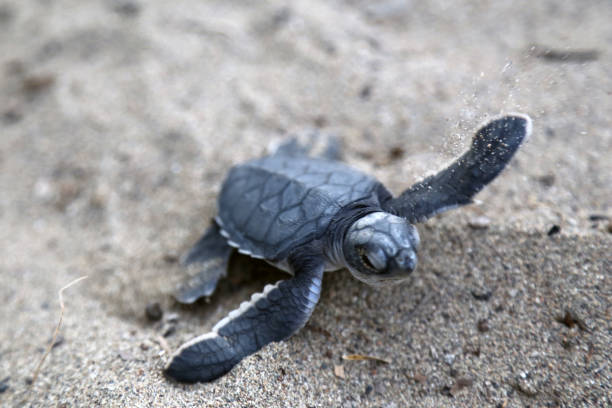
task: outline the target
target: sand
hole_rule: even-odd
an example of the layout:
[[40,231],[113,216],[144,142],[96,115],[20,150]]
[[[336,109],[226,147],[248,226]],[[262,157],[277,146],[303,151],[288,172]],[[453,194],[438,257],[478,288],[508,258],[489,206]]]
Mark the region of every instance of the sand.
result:
[[[264,2],[212,1],[0,1],[0,331],[0,406],[271,407],[612,406],[612,119],[612,3],[608,1],[328,1]],[[225,173],[234,164],[261,154],[288,134],[318,127],[341,138],[347,163],[373,174],[396,192],[438,169],[465,149],[475,128],[488,117],[513,110],[530,114],[535,132],[505,172],[477,197],[480,203],[438,216],[419,226],[422,242],[418,269],[409,283],[376,290],[356,281],[345,271],[326,275],[321,300],[307,326],[287,342],[267,346],[213,384],[183,385],[166,380],[161,374],[170,350],[208,329],[251,294],[282,275],[240,256],[232,262],[230,275],[210,301],[183,308],[172,302],[172,291],[187,273],[175,260],[196,241],[215,212],[217,194]],[[89,276],[63,292],[65,308],[59,336],[34,383],[31,379],[59,321],[59,289],[81,276]],[[145,306],[158,301],[165,315],[158,323],[145,318]],[[363,354],[386,359],[388,363],[343,360],[344,354]]]

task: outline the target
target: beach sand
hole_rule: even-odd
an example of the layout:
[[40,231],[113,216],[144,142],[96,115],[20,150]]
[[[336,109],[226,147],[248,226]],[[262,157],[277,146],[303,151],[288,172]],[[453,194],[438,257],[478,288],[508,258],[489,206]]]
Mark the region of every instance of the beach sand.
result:
[[[2,1],[0,5],[0,370],[0,406],[107,407],[433,407],[612,406],[612,374],[612,3],[608,1],[346,1],[245,2],[233,1]],[[216,195],[230,166],[260,155],[288,134],[317,128],[340,137],[346,162],[377,177],[396,193],[438,170],[466,149],[475,129],[486,119],[504,112],[525,112],[533,118],[533,134],[502,175],[477,196],[479,203],[438,216],[418,226],[422,242],[418,268],[409,282],[378,290],[354,280],[347,271],[326,274],[321,300],[307,326],[286,342],[273,344],[240,362],[230,373],[212,384],[178,385],[161,375],[171,349],[206,331],[251,294],[285,275],[241,256],[232,261],[229,277],[210,300],[182,308],[172,300],[173,289],[188,273],[176,261],[201,235],[216,210]],[[33,376],[60,319],[59,289],[82,276],[88,277],[63,291],[63,325],[37,377]],[[155,323],[145,317],[145,306],[158,302],[164,315]],[[370,355],[388,361],[348,361],[346,354]]]

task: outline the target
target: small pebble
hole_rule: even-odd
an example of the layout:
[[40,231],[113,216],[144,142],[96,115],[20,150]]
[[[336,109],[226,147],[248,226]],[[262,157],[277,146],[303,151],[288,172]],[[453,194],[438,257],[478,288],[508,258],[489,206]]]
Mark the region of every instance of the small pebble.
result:
[[535,385],[532,381],[530,381],[528,373],[522,372],[516,377],[516,382],[512,385],[516,390],[525,395],[530,397],[534,397],[539,393]]
[[490,290],[486,289],[482,290],[472,290],[471,293],[473,297],[477,300],[482,301],[488,301],[491,297],[493,292]]
[[474,217],[469,220],[468,222],[468,226],[473,229],[477,230],[486,229],[488,228],[491,222],[491,221],[488,217],[482,216],[477,216],[479,217]]
[[548,236],[552,236],[559,233],[561,231],[561,227],[558,225],[554,225],[548,230],[547,234]]
[[372,88],[370,84],[365,84],[361,89],[359,94],[360,98],[364,100],[368,100],[370,98],[371,94]]
[[60,333],[56,338],[52,345],[52,348],[55,348],[59,346],[64,343],[64,338]]
[[555,180],[556,178],[554,174],[547,174],[539,177],[538,176],[538,181],[543,185],[546,187],[551,187],[553,184],[554,186]]
[[136,17],[139,13],[141,8],[139,4],[135,2],[127,0],[117,1],[113,8],[116,13],[128,17]]
[[326,117],[321,115],[318,116],[314,118],[314,123],[316,127],[321,128],[325,127],[327,125],[328,121]]
[[404,148],[400,146],[393,146],[389,151],[389,159],[395,161],[393,160],[398,160],[402,158],[404,156],[405,152]]
[[162,336],[164,337],[168,337],[172,335],[175,331],[176,330],[176,326],[173,324],[165,324],[162,331]]
[[451,392],[451,387],[447,385],[445,385],[440,389],[440,393],[445,396],[452,397],[453,397],[452,393]]
[[418,372],[414,374],[413,379],[417,382],[421,384],[423,384],[427,381],[427,377],[423,374],[419,372]]
[[51,86],[55,81],[55,76],[51,74],[47,74],[45,75],[35,75],[29,76],[23,79],[22,84],[23,90],[30,93],[37,93],[45,90]]
[[475,381],[471,378],[467,377],[461,377],[456,379],[455,384],[451,387],[450,392],[451,395],[455,396],[461,389],[472,386],[474,382]]
[[178,322],[179,318],[179,317],[178,313],[171,313],[167,315],[166,320],[166,321],[170,323],[174,323]]
[[569,309],[566,309],[564,314],[556,317],[557,322],[561,323],[568,327],[568,328],[572,328],[577,325],[579,328],[581,330],[589,332],[590,330],[582,318],[578,316],[575,312]]
[[165,254],[164,254],[163,258],[164,262],[169,263],[167,264],[177,263],[179,259],[179,258],[177,255],[169,253]]
[[16,108],[8,108],[2,115],[3,122],[6,124],[12,124],[17,122],[21,120],[23,115],[21,111]]
[[8,382],[10,378],[11,377],[7,377],[0,381],[0,394],[5,392],[7,391],[9,387]]
[[121,350],[123,351],[119,351],[118,356],[124,361],[128,361],[133,360],[135,359],[133,355],[128,351],[126,350]]
[[491,329],[490,328],[486,319],[480,319],[477,324],[477,327],[480,332],[487,332]]
[[151,321],[160,321],[163,315],[163,311],[159,302],[148,303],[145,309],[145,313],[148,320]]
[[344,379],[345,377],[344,369],[343,365],[335,365],[334,368],[334,373],[336,377]]

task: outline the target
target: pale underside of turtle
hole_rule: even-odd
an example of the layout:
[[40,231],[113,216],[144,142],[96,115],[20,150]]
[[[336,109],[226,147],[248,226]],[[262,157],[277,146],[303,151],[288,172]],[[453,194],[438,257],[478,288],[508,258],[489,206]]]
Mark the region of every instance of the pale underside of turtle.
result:
[[476,132],[469,150],[442,171],[417,183],[395,198],[382,184],[373,178],[338,161],[338,150],[334,144],[320,157],[309,157],[307,149],[292,141],[282,146],[272,155],[251,161],[232,168],[222,187],[218,203],[218,214],[211,226],[184,258],[184,264],[200,266],[201,270],[180,288],[176,297],[180,303],[189,303],[213,293],[219,279],[225,275],[233,248],[255,258],[260,258],[292,274],[289,278],[267,286],[215,325],[211,331],[184,344],[175,352],[164,371],[168,376],[183,382],[210,382],[226,373],[243,358],[257,351],[269,343],[286,339],[305,325],[319,299],[324,271],[346,268],[357,278],[374,286],[401,282],[415,269],[419,237],[414,224],[443,211],[472,202],[472,197],[500,173],[531,131],[531,120],[524,114],[510,114],[491,121]]

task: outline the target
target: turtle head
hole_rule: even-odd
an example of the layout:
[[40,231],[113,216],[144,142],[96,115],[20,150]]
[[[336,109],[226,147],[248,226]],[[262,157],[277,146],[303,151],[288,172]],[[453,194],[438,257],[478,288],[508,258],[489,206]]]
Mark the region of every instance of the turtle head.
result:
[[407,278],[415,268],[417,263],[416,253],[419,245],[419,237],[417,229],[406,220],[391,214],[383,212],[376,212],[365,215],[350,226],[345,236],[343,244],[343,252],[346,263],[351,273],[358,279],[364,282],[375,286],[396,283]]

